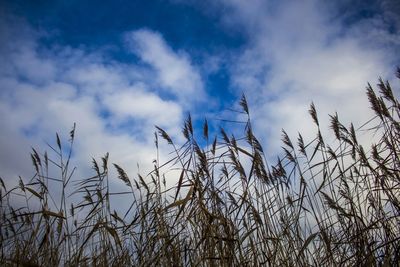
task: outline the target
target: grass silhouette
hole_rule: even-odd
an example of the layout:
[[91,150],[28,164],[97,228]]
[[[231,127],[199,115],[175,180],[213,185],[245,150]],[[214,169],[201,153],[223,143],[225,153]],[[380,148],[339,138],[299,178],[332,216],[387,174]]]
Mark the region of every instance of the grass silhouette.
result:
[[[8,190],[1,179],[0,249],[0,265],[9,266],[216,266],[397,266],[400,258],[400,126],[399,122],[400,106],[388,82],[379,80],[379,95],[368,84],[367,95],[375,116],[359,130],[352,125],[345,127],[340,121],[337,114],[331,116],[331,130],[337,140],[329,145],[322,135],[315,106],[311,104],[309,112],[316,128],[315,138],[307,143],[300,134],[294,143],[283,130],[282,137],[284,156],[272,165],[267,164],[261,144],[253,133],[247,101],[243,96],[239,104],[247,118],[243,136],[236,138],[221,129],[220,136],[213,138],[209,136],[207,120],[202,130],[203,137],[209,145],[202,147],[196,139],[190,115],[184,123],[183,132],[185,143],[178,147],[163,129],[157,127],[156,143],[166,141],[174,152],[167,165],[160,166],[158,161],[148,177],[138,176],[132,179],[118,164],[113,164],[119,179],[124,182],[128,190],[123,192],[110,192],[110,178],[108,154],[99,161],[93,160],[94,176],[72,183],[74,169],[69,165],[75,136],[75,125],[70,133],[69,148],[64,148],[57,134],[55,147],[50,147],[57,157],[52,158],[33,149],[32,156],[35,175],[26,185],[21,178],[18,186]],[[131,204],[126,212],[120,213],[111,210],[112,195],[121,195]],[[173,169],[178,173],[177,184],[168,189],[161,171],[164,167]],[[362,129],[364,134],[371,134],[377,142],[366,145],[358,142],[358,134]],[[61,195],[50,191],[50,183],[59,184]],[[70,193],[82,201],[69,204]],[[58,178],[48,175],[53,168],[58,169]],[[396,75],[400,79],[400,68]]]

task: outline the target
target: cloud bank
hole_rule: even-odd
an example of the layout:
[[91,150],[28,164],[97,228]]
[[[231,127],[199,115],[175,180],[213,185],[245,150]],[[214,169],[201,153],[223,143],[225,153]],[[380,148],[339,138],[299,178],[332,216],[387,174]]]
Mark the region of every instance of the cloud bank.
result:
[[283,128],[295,139],[298,131],[309,137],[313,137],[314,129],[307,111],[310,103],[314,101],[326,129],[328,129],[329,115],[337,111],[345,124],[354,121],[358,126],[372,117],[365,94],[365,88],[369,80],[373,85],[381,74],[384,79],[391,79],[398,60],[397,52],[400,47],[399,20],[400,16],[392,11],[400,6],[393,1],[386,1],[374,8],[383,11],[367,17],[356,14],[364,9],[363,2],[341,1],[329,4],[318,1],[219,1],[221,5],[231,11],[220,20],[227,28],[244,32],[248,37],[248,44],[242,49],[239,57],[231,69],[232,85],[239,91],[245,92],[249,99],[258,134],[264,139],[268,153],[274,155],[279,151],[281,129]]
[[[109,151],[111,162],[117,162],[133,175],[138,172],[137,163],[144,175],[153,169],[152,162],[156,157],[154,142],[154,124],[163,127],[173,137],[178,137],[185,110],[189,103],[195,103],[199,95],[205,95],[200,75],[187,54],[174,52],[157,32],[142,29],[121,35],[121,42],[129,41],[129,50],[142,60],[145,64],[139,62],[123,63],[107,59],[104,54],[66,46],[46,48],[42,44],[43,34],[34,30],[24,21],[11,16],[2,19],[0,36],[1,40],[7,40],[1,45],[0,56],[5,61],[0,70],[0,111],[3,130],[0,136],[0,163],[1,175],[10,184],[16,184],[18,175],[22,175],[25,179],[30,178],[33,172],[30,163],[29,152],[31,146],[49,150],[45,143],[54,143],[55,132],[59,132],[66,142],[72,124],[77,123],[76,142],[74,146],[74,162],[78,167],[77,180],[92,173],[90,163],[92,157],[98,159]],[[23,33],[16,36],[14,30]]]
[[[7,178],[8,183],[15,183],[17,175],[28,177],[32,174],[28,152],[31,146],[45,148],[45,141],[53,141],[55,132],[68,133],[74,122],[78,123],[74,159],[82,177],[90,172],[91,157],[99,158],[110,151],[111,161],[119,164],[135,176],[138,162],[142,173],[149,171],[156,156],[154,145],[154,124],[162,127],[173,137],[180,139],[180,127],[186,112],[190,111],[194,117],[204,117],[206,111],[211,125],[219,123],[212,120],[222,114],[210,114],[208,107],[218,102],[227,104],[227,92],[240,97],[242,92],[247,95],[256,132],[265,145],[267,156],[273,157],[280,152],[280,137],[282,127],[294,138],[299,130],[309,141],[313,136],[314,131],[307,111],[310,103],[314,101],[324,128],[328,128],[329,115],[337,111],[345,124],[351,121],[362,123],[371,117],[364,92],[368,81],[374,83],[380,75],[389,80],[399,59],[400,37],[400,5],[395,1],[357,1],[343,0],[330,3],[318,1],[301,1],[223,0],[207,2],[208,10],[196,1],[171,1],[171,9],[178,5],[191,5],[199,8],[219,30],[240,37],[241,43],[236,46],[223,45],[206,47],[199,51],[178,43],[170,43],[158,29],[150,29],[145,25],[121,31],[119,43],[109,45],[120,49],[130,56],[122,60],[112,56],[106,46],[93,50],[83,45],[73,46],[46,41],[53,31],[32,26],[25,20],[3,12],[0,18],[0,57],[3,63],[0,67],[0,117],[2,124],[0,139],[0,162],[1,176]],[[213,75],[227,76],[227,89],[220,90],[217,84],[209,83]],[[210,94],[217,99],[207,99]]]

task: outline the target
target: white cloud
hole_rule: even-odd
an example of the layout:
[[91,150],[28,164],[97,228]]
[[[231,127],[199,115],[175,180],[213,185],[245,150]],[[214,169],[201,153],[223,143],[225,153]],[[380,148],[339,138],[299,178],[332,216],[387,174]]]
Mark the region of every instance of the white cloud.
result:
[[140,86],[130,87],[120,91],[117,91],[108,95],[104,95],[102,101],[107,109],[112,113],[117,122],[122,122],[126,119],[135,119],[140,121],[140,125],[135,128],[140,128],[142,134],[145,132],[151,132],[155,125],[161,127],[174,136],[178,135],[176,124],[179,125],[182,121],[182,108],[178,103],[168,100],[164,100],[154,93],[146,92],[143,87],[139,85]]
[[[0,175],[8,185],[17,183],[18,174],[26,179],[31,177],[33,170],[29,156],[32,147],[38,147],[40,151],[52,150],[46,147],[45,142],[54,143],[55,132],[59,132],[65,142],[69,138],[68,133],[75,122],[77,123],[76,140],[74,147],[73,162],[79,167],[75,178],[80,179],[93,174],[91,163],[91,157],[98,158],[109,152],[111,161],[120,164],[130,176],[135,177],[138,163],[143,176],[152,170],[156,152],[154,144],[154,124],[163,127],[174,137],[179,136],[183,113],[182,102],[189,108],[189,102],[183,102],[192,94],[197,96],[203,93],[201,77],[192,65],[187,55],[174,53],[156,32],[147,33],[147,37],[157,39],[152,51],[164,61],[159,64],[145,56],[157,71],[134,63],[121,63],[104,59],[102,52],[90,53],[82,49],[75,49],[68,47],[44,48],[33,30],[20,31],[29,33],[18,37],[4,27],[13,28],[17,33],[19,28],[30,29],[24,22],[14,23],[1,21],[0,38],[3,42],[0,48],[0,57],[5,60],[0,69],[0,118],[3,130],[0,135]],[[164,98],[165,90],[169,90],[178,97],[174,100]],[[137,40],[142,46],[146,41],[143,35]],[[165,158],[163,154],[170,151],[161,151],[160,157]],[[168,87],[160,94],[160,87]],[[144,56],[150,51],[142,51]]]
[[170,90],[183,103],[192,103],[199,100],[205,96],[203,85],[200,74],[198,72],[191,62],[186,53],[173,51],[165,42],[161,35],[155,32],[147,30],[137,30],[126,35],[127,42],[131,48],[145,63],[149,64],[157,70],[158,74],[158,78],[162,86]]
[[[89,167],[91,157],[99,157],[109,151],[113,162],[119,163],[134,175],[136,171],[136,163],[140,163],[143,171],[150,170],[155,154],[153,128],[154,124],[164,127],[174,138],[179,135],[183,112],[192,108],[194,103],[202,101],[206,95],[200,71],[213,73],[218,70],[220,55],[204,59],[206,69],[202,69],[194,64],[187,53],[171,48],[159,33],[144,29],[126,33],[125,38],[129,49],[140,58],[143,64],[106,61],[102,51],[94,53],[68,47],[46,48],[40,46],[39,34],[28,27],[23,21],[0,22],[0,56],[5,63],[0,65],[0,117],[3,129],[0,135],[0,167],[2,178],[15,177],[18,173],[29,175],[30,165],[28,153],[31,145],[44,147],[43,140],[51,141],[55,132],[68,133],[74,122],[77,122],[77,141],[74,154],[77,165]],[[375,82],[379,75],[386,75],[392,72],[393,51],[392,46],[399,38],[385,29],[386,22],[379,17],[354,24],[349,28],[343,28],[342,22],[332,17],[327,6],[316,1],[261,1],[222,0],[211,6],[225,10],[220,20],[231,30],[243,33],[248,39],[239,51],[227,51],[230,63],[232,84],[239,90],[246,92],[258,134],[265,140],[267,154],[272,155],[279,150],[280,128],[285,128],[292,137],[298,131],[305,132],[306,137],[312,135],[311,120],[307,112],[309,104],[314,100],[326,129],[327,114],[338,111],[340,118],[347,122],[354,121],[361,123],[369,117],[368,104],[363,92],[368,81]],[[397,17],[388,11],[394,22]]]
[[353,121],[359,125],[372,116],[364,91],[368,81],[375,83],[380,74],[389,79],[393,71],[393,59],[397,57],[391,43],[381,43],[382,39],[378,40],[372,45],[373,37],[377,30],[388,39],[394,39],[394,35],[381,25],[377,27],[369,20],[362,30],[363,35],[353,33],[361,30],[361,25],[355,24],[344,28],[342,20],[335,18],[335,6],[315,1],[221,1],[232,10],[222,18],[229,28],[236,27],[247,33],[249,40],[238,60],[232,64],[232,82],[237,89],[247,94],[257,131],[265,141],[267,154],[273,155],[280,151],[280,141],[281,129],[285,128],[294,139],[299,131],[305,134],[309,140],[313,137],[312,123],[307,111],[311,100],[315,102],[326,131],[329,120],[328,115],[337,111],[345,125]]
[[116,66],[108,66],[103,63],[99,62],[87,62],[79,63],[75,62],[70,66],[68,66],[65,74],[65,78],[68,82],[80,85],[86,93],[96,94],[96,92],[102,94],[109,92],[112,92],[119,89],[121,86],[125,86],[127,81],[123,74],[123,71]]

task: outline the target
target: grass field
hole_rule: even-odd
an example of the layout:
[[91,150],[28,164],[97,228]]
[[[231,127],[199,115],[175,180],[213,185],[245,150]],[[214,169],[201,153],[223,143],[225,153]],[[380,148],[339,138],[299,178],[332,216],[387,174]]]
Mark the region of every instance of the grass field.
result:
[[[300,134],[296,140],[291,140],[286,133],[282,133],[283,157],[271,165],[267,163],[262,146],[253,133],[249,109],[244,96],[240,102],[243,114],[248,118],[243,130],[243,136],[235,137],[223,130],[215,137],[209,136],[207,122],[201,130],[203,141],[196,140],[190,116],[184,123],[183,134],[186,142],[178,147],[163,129],[157,128],[157,142],[168,142],[174,152],[167,165],[155,161],[155,170],[146,177],[128,175],[119,165],[108,163],[108,155],[93,163],[93,176],[77,182],[70,161],[76,127],[70,133],[70,148],[63,147],[57,134],[56,146],[50,148],[57,155],[54,159],[33,149],[32,158],[35,175],[31,181],[24,183],[22,179],[16,188],[7,188],[1,179],[0,266],[397,266],[400,259],[400,105],[389,84],[380,80],[376,91],[368,84],[367,95],[375,116],[360,129],[343,125],[336,114],[331,116],[330,127],[336,140],[330,143],[322,136],[316,109],[311,105],[309,112],[315,125],[315,139],[306,142]],[[111,208],[116,194],[130,204],[126,212],[115,211]],[[127,190],[120,192],[110,192],[109,181],[118,178],[124,182]],[[164,174],[169,169],[177,173],[177,185],[167,189]],[[360,143],[358,137],[361,132],[377,142],[368,144]],[[60,190],[52,193],[49,183],[57,184]],[[59,176],[53,177],[48,173],[57,168]],[[111,176],[108,168],[117,170],[117,177]],[[80,201],[71,203],[71,197]],[[400,68],[396,75],[400,79]]]

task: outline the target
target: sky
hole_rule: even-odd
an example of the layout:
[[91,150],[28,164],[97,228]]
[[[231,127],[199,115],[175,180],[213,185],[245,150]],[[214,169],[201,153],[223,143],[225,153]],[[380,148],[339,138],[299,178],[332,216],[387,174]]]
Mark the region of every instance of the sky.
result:
[[[91,165],[92,157],[98,159],[109,152],[111,162],[117,163],[133,176],[140,172],[145,175],[151,168],[157,153],[154,144],[155,125],[165,129],[177,143],[182,142],[181,127],[189,112],[200,132],[202,122],[206,117],[215,133],[222,124],[240,135],[241,125],[225,125],[221,119],[244,119],[234,112],[242,95],[246,94],[256,135],[261,140],[268,158],[273,158],[280,153],[281,128],[285,129],[291,137],[296,138],[298,131],[310,141],[315,131],[307,111],[312,100],[319,113],[324,129],[328,130],[329,114],[337,113],[345,125],[351,122],[360,125],[372,116],[365,92],[367,83],[376,84],[379,77],[392,81],[398,97],[398,81],[394,79],[394,70],[399,64],[400,32],[400,2],[396,0],[281,1],[273,0],[214,0],[94,1],[0,0],[0,122],[0,175],[7,184],[16,184],[18,175],[27,179],[34,174],[30,158],[31,146],[42,153],[50,148],[45,143],[55,144],[55,132],[59,133],[65,146],[72,126],[76,123],[76,139],[73,152],[73,162],[78,167],[77,176],[92,174]],[[163,146],[163,159],[168,158],[169,147]]]

